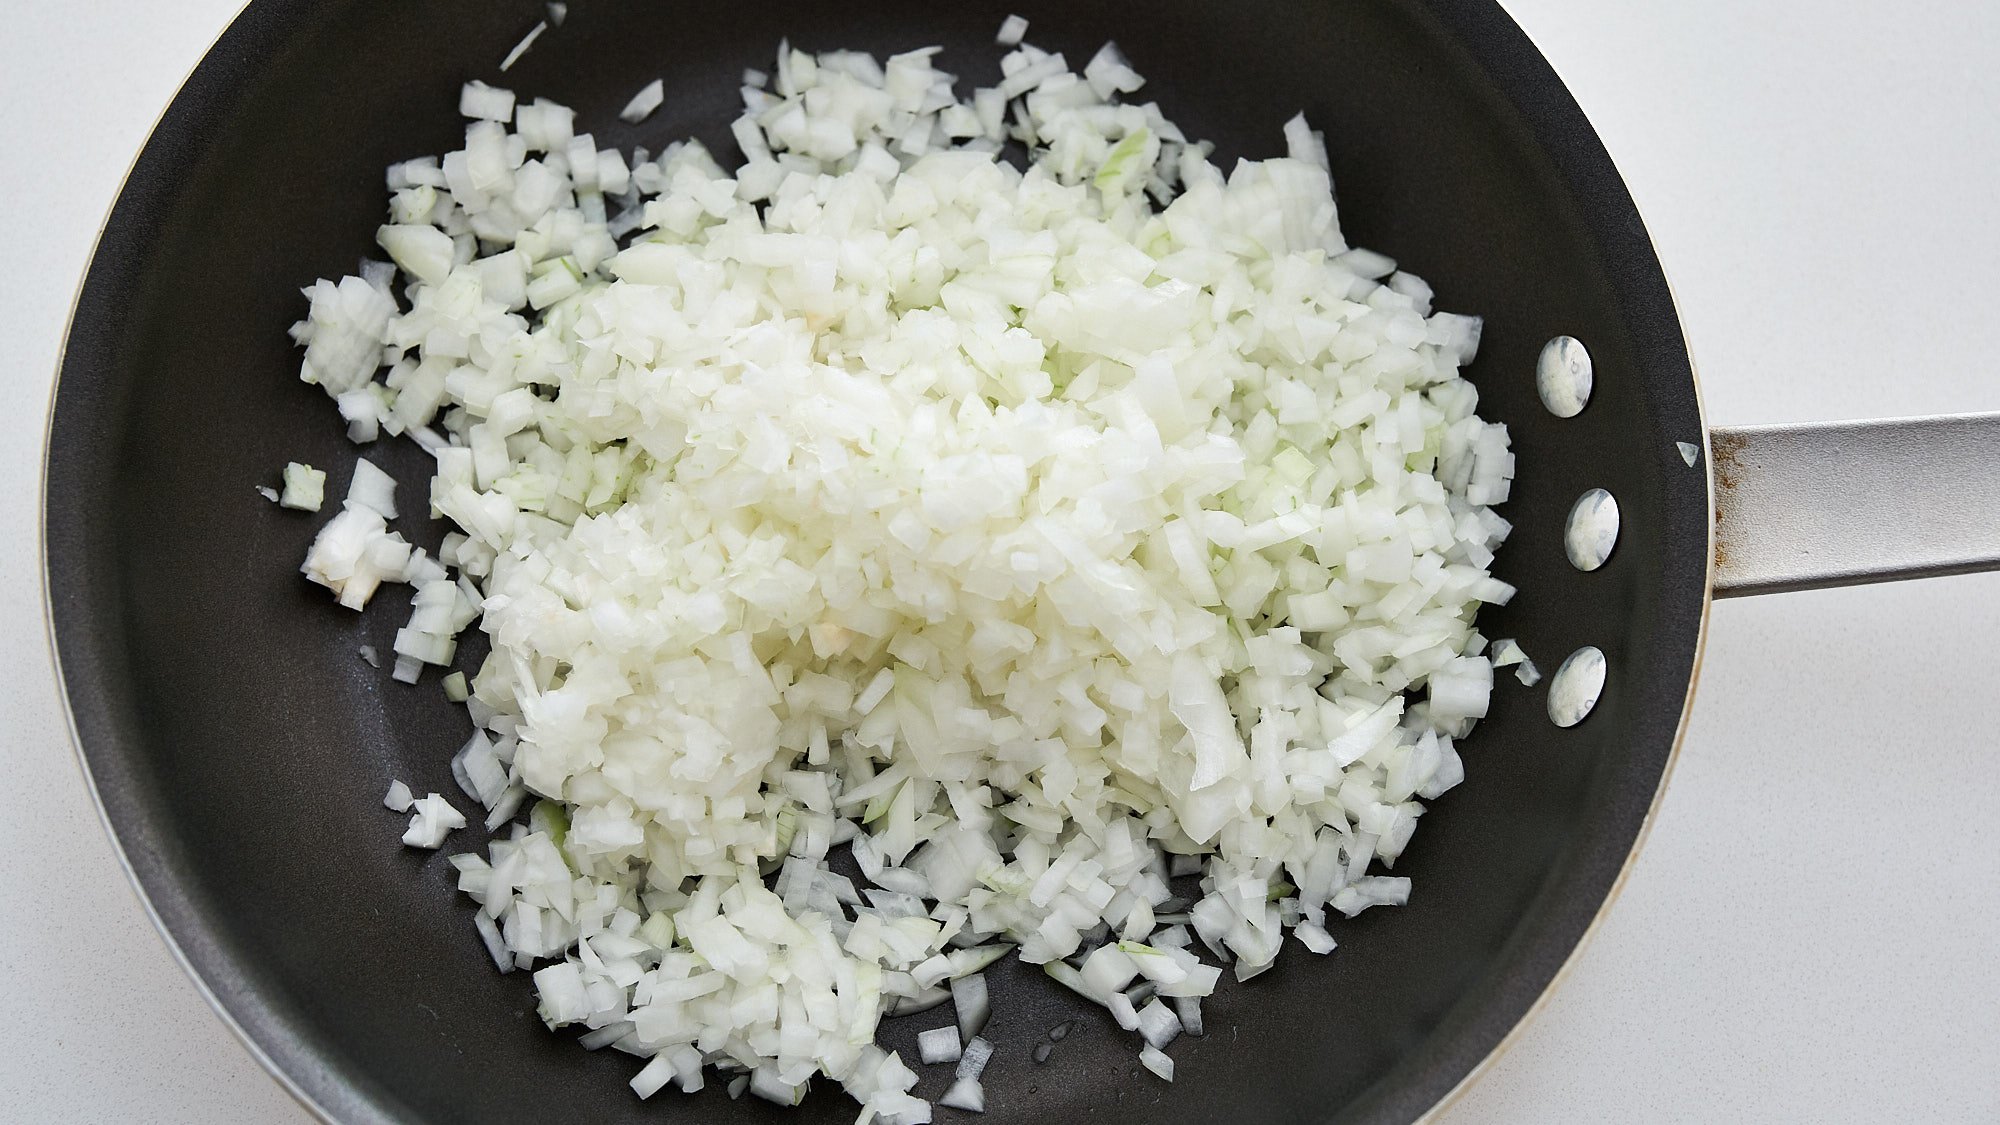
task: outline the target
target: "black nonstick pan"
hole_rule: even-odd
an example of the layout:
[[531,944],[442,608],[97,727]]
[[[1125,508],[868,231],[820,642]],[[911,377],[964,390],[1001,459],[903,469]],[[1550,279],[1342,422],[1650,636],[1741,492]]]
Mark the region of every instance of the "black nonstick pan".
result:
[[[1206,1038],[1177,1046],[1175,1084],[1141,1073],[1129,1039],[1029,968],[997,967],[987,1121],[1180,1122],[1409,1121],[1473,1077],[1548,989],[1613,896],[1648,822],[1679,744],[1711,596],[1990,567],[2000,545],[1980,538],[1980,495],[1951,510],[1902,504],[1901,480],[1957,474],[2000,439],[1993,417],[1715,434],[1711,443],[1673,301],[1640,218],[1585,116],[1518,28],[1490,0],[1209,0],[825,4],[574,0],[503,82],[571,105],[602,143],[651,146],[692,133],[727,153],[739,72],[767,64],[778,41],[888,53],[942,43],[944,67],[981,84],[998,71],[992,33],[1010,9],[1031,18],[1035,43],[1081,59],[1116,38],[1169,116],[1231,157],[1281,153],[1280,125],[1299,109],[1327,134],[1346,233],[1433,282],[1443,306],[1486,317],[1476,380],[1485,416],[1510,425],[1519,466],[1498,573],[1521,593],[1480,620],[1487,636],[1514,636],[1547,671],[1585,647],[1603,655],[1601,692],[1574,675],[1501,690],[1465,752],[1468,781],[1435,804],[1397,870],[1416,881],[1411,904],[1344,923],[1331,958],[1285,954],[1275,969],[1206,1003]],[[79,746],[114,837],[162,929],[226,1020],[303,1103],[332,1121],[850,1122],[855,1105],[830,1087],[792,1111],[721,1092],[634,1099],[627,1056],[586,1052],[540,1026],[525,975],[495,975],[443,856],[400,848],[379,796],[388,776],[445,793],[466,719],[433,688],[408,691],[354,656],[361,643],[388,650],[402,605],[353,616],[295,573],[315,524],[275,510],[251,490],[289,460],[344,466],[355,456],[320,391],[301,384],[286,327],[302,314],[298,286],[347,271],[372,248],[387,163],[456,147],[459,84],[485,78],[545,11],[518,0],[254,0],[208,55],[160,121],[108,220],[74,313],[50,431],[44,516],[50,621]],[[1579,570],[1565,546],[1572,507],[1593,488],[1615,498],[1621,528],[1603,566]],[[1587,407],[1563,417],[1543,404],[1537,367],[1560,379],[1581,354],[1593,376]],[[616,113],[652,77],[665,79],[665,109],[637,127]],[[381,447],[377,455],[407,483],[426,476],[418,449]],[[1029,1052],[1053,1024],[1084,1021],[1045,1064]],[[891,1019],[882,1035],[908,1057],[917,1028]],[[936,1098],[945,1076],[930,1074],[916,1092]]]

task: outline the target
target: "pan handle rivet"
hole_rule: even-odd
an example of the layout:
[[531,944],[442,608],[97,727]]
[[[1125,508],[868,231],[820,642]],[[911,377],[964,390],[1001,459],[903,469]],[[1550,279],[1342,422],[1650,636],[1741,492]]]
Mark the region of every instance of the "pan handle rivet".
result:
[[1558,727],[1569,728],[1581,723],[1593,710],[1599,699],[1606,680],[1607,666],[1605,655],[1595,646],[1583,646],[1567,657],[1551,678],[1548,696],[1548,710],[1550,718]]
[[1620,529],[1620,515],[1617,502],[1609,492],[1601,488],[1594,488],[1585,492],[1573,505],[1567,518],[1564,541],[1566,555],[1578,571],[1591,572],[1603,566],[1615,548]]
[[1552,339],[1543,348],[1537,361],[1536,380],[1539,397],[1547,409],[1557,417],[1568,418],[1578,415],[1588,404],[1594,385],[1593,362],[1582,342],[1563,334]]

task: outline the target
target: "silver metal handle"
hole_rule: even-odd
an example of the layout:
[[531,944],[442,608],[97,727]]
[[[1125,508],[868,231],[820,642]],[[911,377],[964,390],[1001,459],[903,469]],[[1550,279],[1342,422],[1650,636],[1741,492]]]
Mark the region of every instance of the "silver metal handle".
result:
[[1714,430],[1710,434],[1717,508],[1715,597],[1728,597],[1957,574],[2000,569],[2000,413]]

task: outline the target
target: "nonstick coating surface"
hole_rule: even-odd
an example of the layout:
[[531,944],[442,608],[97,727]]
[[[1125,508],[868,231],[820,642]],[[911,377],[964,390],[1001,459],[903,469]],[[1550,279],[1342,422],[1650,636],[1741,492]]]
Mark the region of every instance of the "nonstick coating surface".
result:
[[[1435,804],[1396,873],[1415,877],[1413,902],[1334,927],[1341,949],[1322,960],[1291,947],[1274,970],[1207,1003],[1207,1038],[1177,1042],[1172,1087],[1140,1072],[1130,1036],[1018,965],[998,969],[987,1121],[1255,1122],[1410,1119],[1437,1102],[1485,1057],[1544,990],[1613,888],[1669,763],[1700,643],[1709,545],[1706,475],[1679,460],[1674,441],[1702,442],[1702,421],[1675,312],[1641,224],[1596,137],[1539,55],[1495,5],[1478,1],[875,4],[576,1],[504,82],[572,105],[601,142],[653,146],[692,132],[725,154],[739,71],[767,63],[777,42],[889,52],[942,42],[945,67],[982,84],[998,73],[992,31],[1011,8],[1033,19],[1032,41],[1082,62],[1106,37],[1119,40],[1169,115],[1231,157],[1279,153],[1281,122],[1302,107],[1327,134],[1349,239],[1392,255],[1436,285],[1440,306],[1487,317],[1477,379],[1486,416],[1511,425],[1521,468],[1506,514],[1518,527],[1497,568],[1522,593],[1481,620],[1488,637],[1517,636],[1545,670],[1585,642],[1609,654],[1610,685],[1594,717],[1570,732],[1547,723],[1542,692],[1501,680],[1491,715],[1466,746],[1467,783]],[[429,677],[413,691],[357,659],[362,642],[388,652],[406,595],[357,618],[295,573],[318,520],[272,507],[252,491],[291,459],[332,467],[340,489],[355,454],[322,392],[301,384],[285,329],[305,309],[297,288],[371,253],[386,163],[456,146],[458,84],[497,76],[497,61],[541,13],[539,4],[485,0],[256,0],[190,79],[145,150],[108,224],[76,312],[52,427],[45,528],[54,632],[79,740],[116,837],[161,923],[226,1013],[303,1098],[339,1120],[850,1121],[853,1103],[822,1087],[796,1113],[709,1092],[637,1102],[624,1087],[635,1060],[580,1050],[535,1020],[527,977],[493,973],[443,855],[404,850],[379,796],[390,777],[453,793],[446,760],[468,728]],[[1596,356],[1597,397],[1580,418],[1557,421],[1535,403],[1531,365],[1544,339],[1577,335]],[[1608,567],[1584,576],[1563,561],[1560,522],[1572,499],[1593,485],[1611,489],[1626,512],[1624,538]],[[631,92],[663,75],[666,108],[638,128],[614,118]],[[374,450],[417,497],[426,458],[407,446]],[[945,1021],[944,1011],[885,1024],[884,1041],[910,1055],[916,1030]],[[1082,1018],[1044,1066],[1028,1051],[1054,1023]],[[946,1077],[929,1067],[917,1092],[937,1097]]]

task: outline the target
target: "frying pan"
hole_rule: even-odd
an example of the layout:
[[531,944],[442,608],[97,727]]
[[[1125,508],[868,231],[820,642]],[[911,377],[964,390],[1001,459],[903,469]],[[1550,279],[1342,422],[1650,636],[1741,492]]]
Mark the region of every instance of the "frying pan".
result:
[[[777,40],[885,53],[940,42],[944,67],[982,84],[998,71],[991,33],[1009,9],[1033,19],[1033,41],[1078,58],[1117,38],[1170,116],[1232,158],[1281,152],[1280,123],[1299,108],[1327,133],[1346,232],[1432,281],[1442,306],[1487,317],[1476,380],[1485,416],[1511,426],[1520,470],[1505,514],[1517,526],[1495,569],[1522,592],[1480,619],[1487,636],[1514,636],[1547,669],[1584,645],[1602,651],[1609,672],[1593,712],[1569,729],[1550,722],[1547,690],[1503,685],[1465,752],[1468,782],[1436,802],[1397,870],[1415,878],[1412,903],[1346,922],[1331,958],[1282,957],[1275,969],[1206,1003],[1207,1037],[1178,1044],[1171,1088],[1139,1072],[1128,1038],[1021,966],[995,967],[991,1121],[1401,1121],[1421,1116],[1477,1071],[1550,986],[1615,891],[1661,792],[1687,712],[1709,597],[1992,567],[2000,546],[1975,516],[1995,509],[1976,460],[2000,435],[1993,416],[1708,434],[1674,304],[1643,226],[1606,153],[1566,90],[1510,19],[1486,0],[1285,0],[834,5],[576,2],[503,81],[574,106],[603,143],[650,146],[692,133],[725,153],[739,70],[768,61]],[[450,792],[447,758],[466,722],[434,689],[405,690],[354,657],[363,642],[387,650],[403,604],[352,616],[294,573],[314,526],[250,491],[288,459],[346,466],[354,454],[320,392],[293,379],[298,360],[283,330],[303,309],[297,287],[353,269],[379,220],[384,165],[456,146],[458,84],[484,77],[542,12],[524,0],[255,0],[219,41],[161,119],[107,222],[74,313],[50,431],[44,515],[50,622],[77,740],[108,824],[160,927],[223,1016],[302,1102],[329,1120],[851,1121],[853,1103],[825,1088],[791,1111],[709,1092],[637,1102],[624,1087],[632,1059],[582,1050],[539,1026],[526,977],[494,975],[442,856],[399,848],[377,797],[389,776]],[[1561,419],[1540,404],[1533,376],[1545,342],[1561,334],[1583,342],[1596,377],[1588,408]],[[1617,498],[1623,529],[1606,565],[1583,573],[1563,550],[1571,504],[1592,487]],[[633,90],[663,76],[666,109],[636,128],[614,116]],[[1964,480],[1958,507],[1907,505],[1906,481]],[[1084,1020],[1044,1065],[1028,1051],[1055,1022]],[[406,483],[427,475],[416,449],[374,451]],[[882,1039],[909,1056],[919,1020],[889,1020]]]

